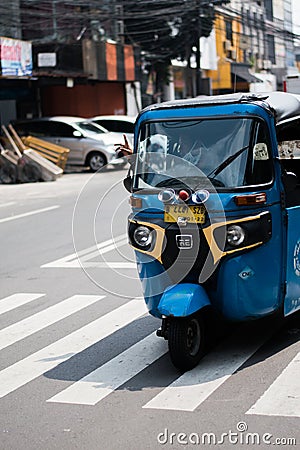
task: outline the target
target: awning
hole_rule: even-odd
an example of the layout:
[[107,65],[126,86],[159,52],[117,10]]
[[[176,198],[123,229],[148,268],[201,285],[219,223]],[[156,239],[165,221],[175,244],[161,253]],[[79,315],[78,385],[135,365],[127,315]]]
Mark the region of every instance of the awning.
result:
[[233,63],[232,61],[231,66],[231,74],[234,79],[235,77],[237,82],[246,82],[251,83],[258,82],[262,83],[262,80],[256,77],[252,74],[250,73],[249,68],[250,70],[250,65],[246,63]]

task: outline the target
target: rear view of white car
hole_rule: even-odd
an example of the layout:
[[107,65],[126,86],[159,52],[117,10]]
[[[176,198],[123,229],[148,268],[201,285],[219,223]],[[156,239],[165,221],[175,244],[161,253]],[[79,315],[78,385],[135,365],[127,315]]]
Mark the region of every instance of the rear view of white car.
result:
[[68,165],[76,165],[89,167],[92,172],[96,172],[108,164],[120,167],[126,166],[126,161],[121,158],[116,158],[116,144],[120,143],[123,138],[122,133],[113,133],[98,125],[93,123],[89,120],[80,117],[66,116],[52,116],[54,117],[40,118],[23,121],[15,121],[13,125],[15,129],[20,136],[26,136],[31,135],[47,141],[70,149],[68,160]]

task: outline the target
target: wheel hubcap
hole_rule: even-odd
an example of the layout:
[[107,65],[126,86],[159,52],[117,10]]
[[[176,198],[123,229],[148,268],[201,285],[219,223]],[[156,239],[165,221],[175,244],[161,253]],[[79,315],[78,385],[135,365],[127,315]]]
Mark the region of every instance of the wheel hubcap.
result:
[[199,350],[200,346],[201,337],[200,332],[200,327],[198,322],[196,319],[192,319],[190,323],[187,330],[187,346],[189,350],[191,356],[195,356]]
[[93,170],[98,170],[104,166],[104,162],[102,157],[100,155],[96,155],[92,157],[90,161],[90,165]]

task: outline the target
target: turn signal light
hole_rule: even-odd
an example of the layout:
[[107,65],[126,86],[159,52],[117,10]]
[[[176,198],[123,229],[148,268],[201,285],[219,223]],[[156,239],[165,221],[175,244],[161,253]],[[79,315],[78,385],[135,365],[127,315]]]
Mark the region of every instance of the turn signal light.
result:
[[266,203],[266,193],[262,192],[264,193],[246,195],[236,196],[235,195],[234,200],[237,206],[246,206],[253,205],[262,204]]
[[130,205],[134,208],[142,208],[142,199],[138,197],[131,196],[129,199],[129,201]]

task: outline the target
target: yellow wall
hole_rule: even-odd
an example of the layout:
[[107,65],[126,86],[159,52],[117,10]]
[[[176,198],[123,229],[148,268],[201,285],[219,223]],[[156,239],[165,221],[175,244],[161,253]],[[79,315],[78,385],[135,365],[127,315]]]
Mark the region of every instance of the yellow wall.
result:
[[[218,61],[218,71],[207,71],[207,76],[212,79],[212,85],[213,91],[217,91],[220,89],[232,89],[231,76],[231,66],[230,59],[226,56],[229,56],[224,47],[224,43],[226,40],[226,32],[225,21],[223,16],[217,15],[215,21],[216,45],[217,49]],[[236,50],[239,49],[239,41],[241,29],[241,24],[237,21],[233,20],[232,24],[233,38],[233,44],[230,50],[234,50],[236,51],[236,62],[242,62],[242,56],[243,54],[241,50]]]

